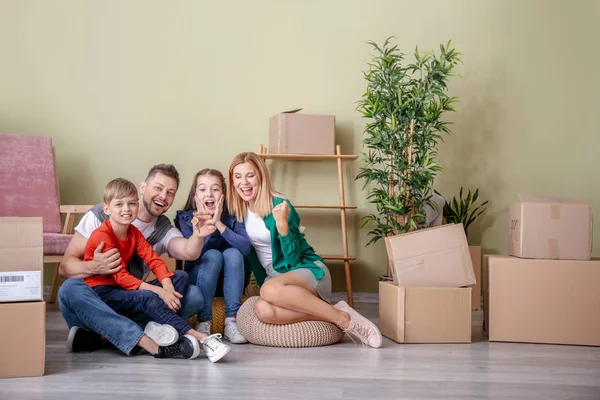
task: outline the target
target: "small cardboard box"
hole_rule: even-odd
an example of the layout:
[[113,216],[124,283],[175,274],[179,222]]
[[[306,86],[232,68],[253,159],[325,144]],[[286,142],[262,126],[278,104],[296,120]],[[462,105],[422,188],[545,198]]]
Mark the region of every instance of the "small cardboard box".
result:
[[509,210],[510,235],[509,240],[509,254],[520,258],[578,260],[589,260],[592,252],[592,210],[590,205],[582,200],[529,195],[519,195],[520,202],[510,205]]
[[379,282],[379,329],[383,335],[399,343],[471,343],[471,288],[405,288],[396,286],[389,282]]
[[0,378],[40,376],[44,375],[45,367],[46,307],[46,303],[40,302],[6,303],[0,304],[0,319],[2,328],[0,330]]
[[481,251],[481,246],[469,246],[469,249],[473,267],[476,283],[470,286],[472,289],[472,310],[481,310],[482,294],[482,287],[481,283],[482,277],[482,273],[481,262],[482,258]]
[[600,346],[600,260],[583,261],[573,260],[548,260],[526,259],[502,256],[487,256],[485,260],[487,271],[489,288],[486,292],[486,316],[490,341],[541,343]]
[[0,217],[0,302],[28,301],[43,300],[43,226],[41,217]]
[[297,109],[280,113],[270,118],[269,129],[269,152],[273,154],[304,154],[331,155],[335,154],[335,116],[327,115],[297,114],[302,109]]
[[471,256],[462,224],[448,224],[442,226],[415,231],[385,238],[386,248],[395,285],[403,287],[461,287],[476,284]]

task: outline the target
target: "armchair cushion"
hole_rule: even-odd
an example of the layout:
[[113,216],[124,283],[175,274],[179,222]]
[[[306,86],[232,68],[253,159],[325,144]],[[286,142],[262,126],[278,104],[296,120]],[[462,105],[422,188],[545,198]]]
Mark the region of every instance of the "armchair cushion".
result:
[[71,239],[74,236],[70,234],[48,233],[43,233],[43,251],[44,255],[62,255],[64,254]]

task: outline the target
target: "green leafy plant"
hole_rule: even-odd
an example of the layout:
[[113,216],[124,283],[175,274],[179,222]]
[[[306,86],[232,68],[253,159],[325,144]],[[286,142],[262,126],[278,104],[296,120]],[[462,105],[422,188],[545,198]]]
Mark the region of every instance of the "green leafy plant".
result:
[[423,228],[426,222],[425,205],[437,208],[431,200],[433,181],[441,168],[436,164],[437,146],[442,133],[450,134],[449,123],[442,120],[443,113],[455,111],[454,104],[457,98],[446,95],[448,78],[455,75],[454,70],[460,60],[458,51],[450,47],[451,42],[440,46],[440,54],[436,55],[432,50],[421,54],[417,47],[414,52],[415,61],[409,64],[404,61],[405,56],[388,38],[381,47],[374,42],[368,42],[375,53],[367,71],[363,72],[368,87],[358,103],[357,109],[368,121],[365,127],[363,143],[366,148],[360,160],[364,163],[355,179],[364,179],[363,189],[368,188],[367,201],[376,205],[377,213],[362,217],[361,228],[373,223],[368,245],[388,236]]
[[453,197],[451,201],[446,201],[443,210],[443,218],[450,223],[462,223],[465,231],[465,234],[468,235],[468,229],[478,218],[486,210],[487,200],[477,206],[475,204],[479,198],[479,192],[478,188],[472,195],[470,188],[465,198],[463,195],[463,187],[460,188],[459,198]]

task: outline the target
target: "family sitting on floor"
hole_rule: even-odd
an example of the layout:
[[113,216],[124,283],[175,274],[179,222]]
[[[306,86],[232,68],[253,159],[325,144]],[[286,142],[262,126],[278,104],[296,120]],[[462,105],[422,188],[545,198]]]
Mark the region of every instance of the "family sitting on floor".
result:
[[[260,321],[271,324],[287,324],[305,321],[326,321],[334,324],[371,347],[381,347],[382,337],[378,328],[343,301],[331,306],[331,277],[323,260],[307,242],[300,230],[300,218],[290,202],[273,189],[264,160],[253,152],[238,154],[230,164],[227,179],[218,170],[204,169],[196,174],[185,205],[176,215],[176,229],[164,214],[172,205],[181,180],[174,165],[160,164],[151,168],[138,193],[135,184],[120,178],[112,180],[105,188],[103,202],[86,213],[78,225],[60,266],[60,273],[68,278],[60,288],[58,296],[61,312],[70,329],[67,341],[67,348],[74,352],[113,348],[131,356],[143,350],[157,358],[181,356],[188,359],[197,358],[203,350],[211,362],[216,362],[231,351],[231,346],[222,341],[222,334],[211,334],[212,303],[222,273],[222,287],[226,308],[224,339],[234,344],[248,343],[237,327],[236,318],[249,275],[244,266],[246,261],[260,286],[260,298],[255,305],[255,313]],[[184,271],[170,271],[159,255],[166,253],[184,262]],[[185,320],[197,315],[198,323],[193,329]],[[157,277],[153,281],[145,282],[151,271]]]

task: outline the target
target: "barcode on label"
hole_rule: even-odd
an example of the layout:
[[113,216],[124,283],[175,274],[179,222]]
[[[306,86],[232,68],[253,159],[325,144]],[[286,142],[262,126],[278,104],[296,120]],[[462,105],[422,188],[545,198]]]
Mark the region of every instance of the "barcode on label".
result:
[[0,276],[0,283],[11,282],[23,282],[24,280],[24,276],[22,275],[18,275],[20,276]]

